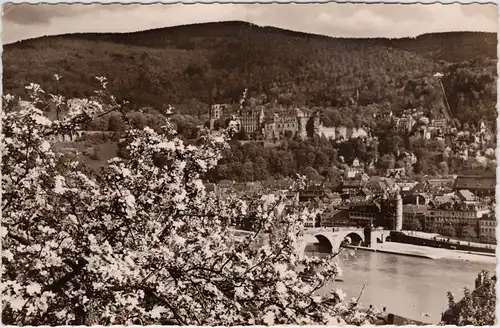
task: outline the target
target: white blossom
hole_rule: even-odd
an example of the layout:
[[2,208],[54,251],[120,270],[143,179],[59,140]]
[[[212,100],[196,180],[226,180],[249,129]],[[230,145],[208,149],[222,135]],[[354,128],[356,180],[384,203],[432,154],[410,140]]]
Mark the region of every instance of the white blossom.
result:
[[[348,323],[356,323],[347,305],[340,307],[336,295],[322,297],[312,296],[315,302],[312,307],[309,295],[315,287],[335,278],[339,272],[338,263],[331,258],[324,259],[312,258],[300,259],[290,245],[295,245],[304,222],[312,213],[280,215],[263,210],[273,208],[274,200],[270,200],[259,212],[251,213],[244,201],[235,197],[221,201],[213,194],[205,191],[201,178],[205,172],[215,168],[227,144],[229,130],[217,135],[204,134],[202,145],[185,145],[175,132],[169,119],[161,132],[147,127],[142,130],[127,129],[124,134],[130,156],[128,160],[117,158],[110,160],[96,178],[85,173],[79,163],[65,158],[50,146],[52,137],[58,133],[77,130],[109,108],[121,113],[121,106],[107,90],[101,90],[96,97],[67,102],[69,110],[60,120],[52,122],[42,114],[45,106],[38,97],[43,91],[39,85],[31,84],[27,88],[31,101],[21,103],[21,111],[6,110],[2,118],[3,131],[9,131],[8,137],[2,135],[2,276],[12,280],[2,280],[2,299],[8,325],[75,324],[103,324],[132,324],[137,318],[144,325],[161,324],[222,326],[292,324],[326,324],[338,317]],[[250,214],[267,232],[252,232],[240,239],[235,237],[232,229],[235,221],[246,219]],[[304,265],[323,268],[321,273],[306,280],[301,278],[298,268]],[[169,163],[161,168],[155,164],[156,156],[161,154]],[[63,98],[53,94],[52,99],[57,106],[62,104]],[[106,88],[107,78],[96,77],[102,88]],[[303,179],[299,176],[297,187],[303,186]],[[38,322],[43,316],[48,322]]]
[[32,295],[36,293],[40,293],[41,289],[41,287],[40,285],[36,283],[32,283],[31,285],[27,286],[26,291],[29,294],[27,295]]
[[264,316],[263,321],[265,324],[270,325],[274,325],[275,323],[275,315],[272,311],[268,311]]

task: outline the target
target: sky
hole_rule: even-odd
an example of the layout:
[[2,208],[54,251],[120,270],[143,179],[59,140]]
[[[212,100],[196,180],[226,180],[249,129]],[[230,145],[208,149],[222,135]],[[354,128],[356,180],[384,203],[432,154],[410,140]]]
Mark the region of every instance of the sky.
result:
[[45,4],[5,4],[3,10],[2,42],[6,44],[29,38],[50,35],[81,32],[129,32],[170,26],[217,21],[240,20],[262,25],[337,37],[411,37],[430,32],[469,31],[497,32],[498,24],[498,10],[494,4],[445,5],[439,4],[351,4],[329,3],[325,4],[159,4],[145,5],[59,4],[55,5]]

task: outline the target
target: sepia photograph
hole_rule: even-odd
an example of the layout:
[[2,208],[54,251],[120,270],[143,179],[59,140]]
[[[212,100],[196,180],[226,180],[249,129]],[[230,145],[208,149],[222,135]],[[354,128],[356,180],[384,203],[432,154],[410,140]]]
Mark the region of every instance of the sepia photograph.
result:
[[382,4],[329,2],[321,4],[21,4],[5,3],[2,8],[1,211],[1,324],[14,326],[113,325],[230,326],[319,325],[419,325],[496,326],[496,247],[497,49],[498,7],[493,4]]

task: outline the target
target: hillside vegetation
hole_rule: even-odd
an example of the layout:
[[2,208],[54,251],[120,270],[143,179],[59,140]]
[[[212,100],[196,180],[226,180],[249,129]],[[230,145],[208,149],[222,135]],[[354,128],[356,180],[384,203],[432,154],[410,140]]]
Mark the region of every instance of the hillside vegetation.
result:
[[[492,33],[472,33],[466,32],[431,34],[405,39],[356,39],[334,38],[289,31],[271,27],[262,27],[242,22],[221,22],[165,28],[133,33],[97,34],[80,34],[45,37],[5,45],[3,56],[4,92],[21,95],[27,82],[36,82],[44,86],[47,92],[58,92],[70,97],[89,96],[97,87],[94,76],[107,76],[110,82],[109,87],[117,97],[130,101],[134,107],[153,106],[161,109],[164,104],[173,104],[182,114],[197,115],[206,114],[210,103],[233,103],[238,101],[244,88],[260,103],[275,102],[286,106],[293,105],[326,108],[327,116],[326,121],[335,121],[335,114],[351,120],[365,108],[398,111],[408,108],[422,108],[432,116],[440,116],[444,106],[443,95],[439,83],[433,76],[436,72],[445,73],[443,81],[453,115],[462,123],[476,123],[483,118],[493,126],[496,116],[496,35]],[[56,73],[64,77],[57,88],[52,76]]]

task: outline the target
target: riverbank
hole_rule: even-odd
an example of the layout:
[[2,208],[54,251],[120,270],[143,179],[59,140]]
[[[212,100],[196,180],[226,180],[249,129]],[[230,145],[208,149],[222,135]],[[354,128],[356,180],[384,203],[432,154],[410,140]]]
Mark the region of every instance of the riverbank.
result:
[[443,238],[442,236],[432,236],[431,234],[419,232],[414,232],[410,233],[401,231],[390,231],[390,241],[392,242],[423,246],[453,250],[470,252],[495,254],[496,245],[461,241]]
[[496,257],[491,254],[486,254],[474,252],[470,252],[453,250],[406,244],[391,242],[384,242],[386,243],[376,244],[372,248],[351,246],[348,248],[350,248],[374,252],[388,253],[389,254],[410,256],[436,260],[441,259],[458,260],[474,262],[489,263],[496,263]]
[[[358,298],[366,281],[366,286],[359,302],[363,306],[372,305],[379,309],[386,308],[389,313],[435,325],[439,323],[443,312],[448,308],[447,292],[451,292],[457,300],[463,298],[463,287],[474,288],[474,282],[479,272],[486,270],[493,274],[497,263],[468,262],[447,259],[433,260],[411,256],[404,256],[379,252],[346,250],[345,254],[338,258],[342,273],[343,282],[329,282],[321,292],[323,296],[327,294],[333,289],[340,288],[346,293],[347,299]],[[383,243],[384,248],[390,247],[389,243]]]
[[421,258],[433,259],[437,259],[440,258],[432,255],[419,252],[416,252],[412,250],[398,250],[384,249],[383,247],[371,248],[373,247],[355,246],[347,246],[347,248],[372,252],[384,253],[388,254],[399,255],[416,257]]

